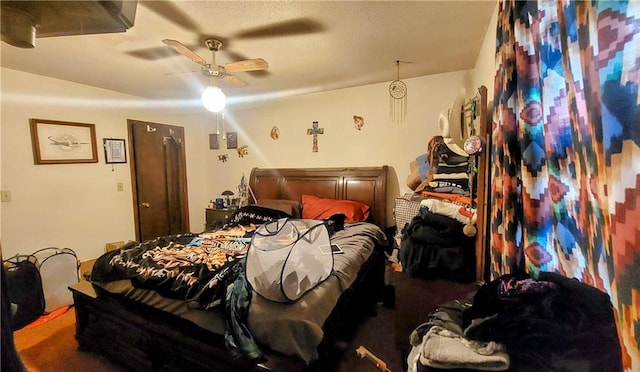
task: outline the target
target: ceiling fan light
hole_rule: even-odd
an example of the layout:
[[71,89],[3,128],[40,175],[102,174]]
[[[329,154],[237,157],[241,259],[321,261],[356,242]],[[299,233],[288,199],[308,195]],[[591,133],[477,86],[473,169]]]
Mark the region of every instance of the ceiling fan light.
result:
[[226,104],[226,97],[223,91],[219,87],[213,86],[208,86],[205,90],[202,95],[202,100],[203,104],[208,111],[215,112],[220,112],[225,108]]

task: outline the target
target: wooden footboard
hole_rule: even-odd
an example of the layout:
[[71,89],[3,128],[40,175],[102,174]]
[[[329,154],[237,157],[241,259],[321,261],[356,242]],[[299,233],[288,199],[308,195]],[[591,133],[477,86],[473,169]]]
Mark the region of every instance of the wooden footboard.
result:
[[117,297],[84,280],[70,288],[73,294],[76,316],[76,338],[79,350],[101,354],[131,370],[178,371],[318,371],[333,370],[339,361],[340,356],[334,349],[335,341],[348,339],[357,326],[361,317],[372,315],[376,302],[380,300],[383,282],[385,255],[379,246],[362,268],[354,285],[343,294],[324,326],[325,336],[319,348],[320,359],[308,367],[300,359],[266,351],[267,362],[258,365],[246,359],[235,359],[230,356],[224,344],[223,336],[203,329],[190,322],[137,302]]
[[76,316],[76,338],[80,350],[95,352],[106,356],[127,368],[134,370],[175,371],[254,371],[267,370],[246,360],[231,358],[225,348],[223,337],[205,330],[183,319],[175,317],[153,308],[133,301],[119,298],[92,286],[89,282],[83,281],[69,288],[73,293]]

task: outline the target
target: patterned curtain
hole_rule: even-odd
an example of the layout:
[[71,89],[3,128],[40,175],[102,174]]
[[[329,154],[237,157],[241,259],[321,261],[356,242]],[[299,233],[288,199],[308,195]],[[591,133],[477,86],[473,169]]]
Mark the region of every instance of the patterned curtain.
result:
[[498,15],[492,146],[492,189],[490,255],[490,274],[492,279],[507,273],[526,272],[535,277],[541,271],[557,272],[597,287],[610,295],[615,309],[623,354],[623,364],[626,369],[640,370],[640,207],[640,103],[638,93],[640,74],[640,1],[526,1],[503,0]]

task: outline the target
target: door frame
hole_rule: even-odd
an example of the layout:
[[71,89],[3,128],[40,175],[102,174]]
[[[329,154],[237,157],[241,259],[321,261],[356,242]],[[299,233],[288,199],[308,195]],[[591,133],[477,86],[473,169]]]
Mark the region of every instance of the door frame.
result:
[[[136,154],[134,150],[133,125],[148,125],[180,128],[184,131],[184,127],[140,120],[132,119],[127,119],[127,127],[129,143],[130,165],[130,172],[132,192],[132,205],[134,213],[134,224],[136,241],[141,241],[141,228],[139,214],[139,206],[137,182],[136,160],[135,158]],[[182,170],[179,174],[180,194],[182,219],[182,229],[185,233],[190,231],[188,194],[186,171],[186,140],[183,142],[180,167],[181,166]]]

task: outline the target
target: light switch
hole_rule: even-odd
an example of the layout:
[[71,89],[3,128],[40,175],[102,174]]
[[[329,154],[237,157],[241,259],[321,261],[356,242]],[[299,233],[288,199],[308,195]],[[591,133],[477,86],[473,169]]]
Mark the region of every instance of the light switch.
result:
[[118,192],[122,192],[124,188],[123,185],[123,183],[122,182],[118,182],[117,185],[117,190]]
[[11,192],[6,190],[2,190],[0,193],[1,202],[11,202]]

